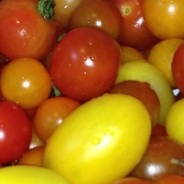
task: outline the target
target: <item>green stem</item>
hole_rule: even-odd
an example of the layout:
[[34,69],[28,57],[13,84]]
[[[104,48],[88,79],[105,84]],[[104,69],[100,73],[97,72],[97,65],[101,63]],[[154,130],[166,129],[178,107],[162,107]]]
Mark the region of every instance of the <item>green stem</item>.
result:
[[38,3],[37,7],[38,11],[43,18],[45,19],[49,19],[53,18],[54,14],[54,7],[55,5],[54,0],[39,0]]

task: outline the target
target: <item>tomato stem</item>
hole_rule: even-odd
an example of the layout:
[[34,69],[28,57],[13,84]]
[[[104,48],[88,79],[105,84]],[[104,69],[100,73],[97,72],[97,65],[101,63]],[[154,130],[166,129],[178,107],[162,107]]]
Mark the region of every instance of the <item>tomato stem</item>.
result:
[[54,0],[39,0],[37,6],[38,11],[43,18],[46,19],[51,19],[54,15],[54,10],[53,10],[55,5]]

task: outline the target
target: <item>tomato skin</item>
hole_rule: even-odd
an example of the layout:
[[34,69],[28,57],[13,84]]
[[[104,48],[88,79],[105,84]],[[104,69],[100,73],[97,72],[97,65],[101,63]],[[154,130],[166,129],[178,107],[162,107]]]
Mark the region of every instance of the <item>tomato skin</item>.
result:
[[177,175],[173,174],[169,174],[171,175],[165,175],[161,177],[161,178],[156,181],[156,184],[183,184],[184,182],[184,177],[182,176]]
[[[45,21],[39,14],[36,9],[36,4],[31,1],[26,4],[24,1],[19,2],[18,5],[10,2],[9,0],[5,0],[0,3],[0,20],[1,18],[0,25],[0,52],[10,59],[13,59],[21,57],[32,57],[37,59],[41,59],[45,57],[50,51],[56,43],[57,33],[57,27],[55,23],[50,21]],[[14,9],[13,7],[14,4]]]
[[148,144],[151,131],[151,122],[150,117],[144,105],[140,101],[133,97],[121,94],[105,94],[105,95],[95,98],[83,104],[68,116],[64,120],[62,124],[57,128],[46,143],[44,155],[44,166],[57,171],[69,180],[72,184],[79,184],[83,183],[88,184],[94,184],[111,183],[117,179],[126,176],[138,162],[143,154]]
[[124,178],[123,178],[112,183],[113,184],[155,184],[152,180],[142,179],[144,178],[132,177],[126,177]]
[[41,104],[44,100],[48,98],[51,92],[51,81],[50,76],[47,70],[42,63],[35,59],[31,58],[20,58],[13,60],[3,67],[0,80],[1,91],[4,98],[10,101],[16,102],[20,105],[25,109],[30,109],[36,107]]
[[64,96],[72,98],[80,102],[86,101],[94,97],[101,95],[111,88],[115,81],[118,71],[120,64],[120,52],[119,47],[117,43],[110,35],[105,32],[94,27],[81,27],[73,30],[67,33],[62,39],[57,46],[53,53],[50,64],[50,74],[53,82],[56,87]]
[[146,24],[151,32],[156,36],[161,39],[174,38],[184,38],[184,23],[181,17],[184,17],[184,13],[183,8],[184,10],[184,5],[183,0],[173,0],[175,1],[169,0],[164,1],[162,0],[143,0],[143,14]]
[[120,32],[118,42],[122,45],[130,46],[135,48],[139,50],[146,50],[150,48],[160,40],[154,35],[152,33],[148,28],[145,22],[143,15],[143,7],[142,9],[143,0],[111,0],[117,7],[121,13],[123,20],[122,24],[122,28]]
[[5,164],[13,161],[16,159],[20,158],[23,153],[28,149],[31,140],[32,132],[32,127],[30,122],[23,110],[20,106],[12,102],[5,101],[1,101],[3,102],[0,102],[0,151],[1,149],[0,156],[0,162],[1,164]]

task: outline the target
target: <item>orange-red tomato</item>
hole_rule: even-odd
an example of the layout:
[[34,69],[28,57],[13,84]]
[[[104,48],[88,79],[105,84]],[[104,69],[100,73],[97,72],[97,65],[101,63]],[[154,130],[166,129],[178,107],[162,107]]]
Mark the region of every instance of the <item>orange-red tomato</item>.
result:
[[46,100],[39,106],[34,117],[34,123],[33,125],[38,136],[43,142],[46,142],[47,140],[58,125],[62,123],[63,119],[71,112],[77,108],[80,104],[80,103],[72,99],[64,97],[54,97]]
[[184,182],[184,177],[182,176],[177,175],[173,174],[169,175],[165,175],[162,177],[157,181],[156,180],[156,184],[183,184]]

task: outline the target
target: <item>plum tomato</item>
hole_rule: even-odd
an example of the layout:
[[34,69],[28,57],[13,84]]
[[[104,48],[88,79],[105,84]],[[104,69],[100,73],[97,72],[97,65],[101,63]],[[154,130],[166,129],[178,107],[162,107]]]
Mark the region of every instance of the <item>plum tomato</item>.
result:
[[143,178],[153,180],[155,181],[165,175],[170,174],[184,175],[183,159],[184,157],[184,149],[183,145],[178,142],[167,136],[152,136],[145,152],[142,158],[135,168],[134,168],[130,174],[130,176]]
[[33,121],[33,126],[39,138],[45,143],[52,133],[56,128],[59,124],[61,124],[65,117],[78,107],[79,107],[80,103],[72,99],[65,97],[51,97],[53,98],[49,98],[42,103],[38,108],[35,114]]
[[184,22],[182,18],[184,17],[184,13],[183,8],[184,10],[184,5],[183,0],[143,0],[143,16],[145,20],[147,26],[152,33],[156,36],[161,39],[176,38],[183,38],[184,36]]
[[78,27],[87,26],[94,26],[99,28],[109,33],[114,39],[118,39],[119,36],[122,28],[123,18],[119,10],[111,1],[101,0],[86,0],[81,2],[79,6],[74,10],[70,18],[68,25],[68,29],[70,30]]
[[184,43],[180,45],[176,50],[174,54],[173,59],[171,63],[171,67],[174,83],[175,81],[176,88],[178,88],[183,94],[184,92],[184,53],[183,55],[184,51]]
[[3,101],[1,102],[0,103],[0,151],[1,149],[0,156],[0,164],[6,164],[11,162],[21,157],[24,152],[28,149],[31,140],[32,132],[32,128],[31,124],[24,111],[20,106],[13,102]]
[[64,120],[56,129],[48,140],[45,147],[43,162],[44,167],[50,168],[58,172],[66,178],[72,183],[79,184],[85,183],[86,184],[94,184],[111,183],[121,177],[125,177],[137,164],[144,153],[149,142],[151,131],[151,122],[150,117],[144,105],[137,99],[131,96],[122,94],[105,94],[88,101],[80,106],[64,119]]
[[41,62],[35,59],[31,58],[19,58],[14,60],[13,60],[3,67],[1,75],[0,82],[1,92],[4,98],[10,101],[13,101],[21,105],[24,109],[28,109],[33,108],[39,105],[45,100],[48,98],[51,92],[51,81],[50,76],[47,70]]
[[150,48],[160,40],[156,37],[156,36],[152,34],[145,23],[142,10],[142,0],[111,0],[117,7],[120,11],[123,18],[122,27],[118,40],[121,45],[124,45],[133,47],[139,50],[146,50]]
[[65,35],[58,44],[53,52],[50,63],[50,75],[54,84],[59,91],[65,96],[76,100],[80,102],[86,101],[90,99],[101,95],[109,90],[115,82],[120,64],[120,51],[119,46],[115,40],[106,32],[95,27],[81,27],[70,31],[65,34]]
[[0,1],[0,52],[10,59],[13,59],[21,57],[32,57],[38,59],[42,59],[47,56],[47,55],[56,43],[57,35],[57,28],[56,24],[52,21],[48,21],[44,20],[38,12],[36,7],[37,3],[32,0],[22,1],[24,0],[17,1],[13,0],[12,2],[9,0]]

